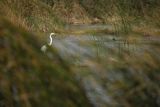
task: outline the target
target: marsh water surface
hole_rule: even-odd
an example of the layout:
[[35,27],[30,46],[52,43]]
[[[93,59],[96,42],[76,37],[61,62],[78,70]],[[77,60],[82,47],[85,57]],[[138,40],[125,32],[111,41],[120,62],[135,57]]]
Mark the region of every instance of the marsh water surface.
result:
[[[137,102],[137,98],[131,97],[135,94],[140,97],[138,100],[142,99],[142,101],[149,101],[146,99],[150,96],[151,97],[159,97],[160,93],[157,88],[151,88],[151,86],[160,87],[156,85],[160,83],[157,81],[160,76],[159,75],[160,53],[159,48],[160,38],[156,37],[149,38],[138,36],[137,35],[136,40],[132,41],[127,41],[125,36],[119,36],[111,35],[103,33],[98,34],[93,34],[71,35],[67,35],[63,37],[54,38],[53,42],[53,46],[57,49],[62,58],[68,62],[73,70],[76,76],[75,78],[78,80],[84,89],[87,96],[93,106],[98,107],[121,107]],[[68,29],[77,30],[96,29],[106,29],[111,27],[107,25],[70,25],[65,27]],[[144,90],[152,90],[154,94],[152,95],[144,93]],[[154,104],[159,104],[160,100],[156,99]],[[156,76],[156,79],[151,78]],[[154,82],[158,82],[155,84]]]

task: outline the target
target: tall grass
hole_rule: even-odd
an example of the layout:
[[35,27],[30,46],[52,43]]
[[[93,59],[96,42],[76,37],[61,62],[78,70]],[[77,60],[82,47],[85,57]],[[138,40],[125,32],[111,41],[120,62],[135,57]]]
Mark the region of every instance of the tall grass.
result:
[[[3,3],[4,7],[8,7],[3,9],[6,11],[9,10],[6,8],[9,8],[14,16],[15,16],[23,20],[22,22],[26,24],[30,29],[42,31],[48,31],[48,32],[53,30],[58,29],[59,26],[63,27],[63,21],[69,23],[75,20],[76,21],[74,18],[83,20],[87,20],[89,21],[81,21],[84,22],[90,22],[89,19],[88,18],[92,19],[97,18],[101,20],[103,22],[108,24],[111,19],[114,24],[118,26],[119,30],[121,30],[125,33],[130,31],[131,29],[131,25],[134,24],[139,24],[146,23],[149,25],[155,25],[158,27],[160,26],[159,22],[160,22],[159,16],[160,12],[160,1],[158,0],[39,0],[32,0],[28,1],[24,0],[0,0],[1,4]],[[78,8],[73,7],[76,3],[78,7]]]
[[115,27],[120,29],[118,30],[121,31],[125,33],[129,32],[131,29],[132,25],[139,24],[137,25],[146,24],[156,26],[158,27],[160,25],[159,21],[160,23],[159,15],[160,17],[160,1],[158,0],[86,0],[79,0],[79,3],[84,7],[91,17],[97,17],[102,20],[106,23],[108,23],[108,21],[113,20],[113,24],[119,27]]
[[[58,28],[63,26],[63,22],[58,19],[54,13],[52,11],[51,7],[50,7],[42,2],[37,0],[28,0],[30,1],[22,0],[13,0],[15,1],[9,0],[2,0],[1,2],[0,0],[1,9],[1,13],[9,19],[15,24],[20,23],[18,24],[26,27],[24,28],[27,28],[32,31],[49,32],[53,31],[54,30],[58,29]],[[19,20],[20,22],[17,21]]]
[[135,26],[133,25],[143,26],[145,24],[150,26],[154,26],[158,27],[159,23],[159,18],[158,18],[160,14],[159,8],[160,4],[160,1],[158,0],[118,0],[115,6],[116,6],[117,11],[116,11],[119,17],[120,17],[120,21],[122,28],[121,26],[122,31],[124,31],[126,33],[131,31],[132,29],[132,25]]

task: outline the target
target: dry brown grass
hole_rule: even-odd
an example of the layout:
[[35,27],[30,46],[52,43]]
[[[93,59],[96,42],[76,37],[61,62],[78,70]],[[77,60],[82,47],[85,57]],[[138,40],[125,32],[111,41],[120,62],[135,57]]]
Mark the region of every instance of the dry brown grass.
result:
[[3,16],[9,21],[13,24],[19,26],[17,27],[23,28],[27,30],[30,30],[30,28],[27,24],[27,22],[24,18],[19,15],[16,15],[14,10],[6,5],[4,4],[0,4],[1,8],[0,12],[1,10],[3,12]]

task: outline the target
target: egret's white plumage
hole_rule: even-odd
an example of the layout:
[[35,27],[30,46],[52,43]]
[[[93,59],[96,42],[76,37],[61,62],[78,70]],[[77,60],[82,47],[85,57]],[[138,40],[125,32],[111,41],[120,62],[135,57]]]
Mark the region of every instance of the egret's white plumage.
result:
[[46,52],[47,48],[47,46],[48,45],[49,46],[51,46],[53,41],[52,38],[52,36],[55,36],[55,33],[51,33],[49,37],[50,39],[50,41],[47,45],[42,45],[44,46],[41,47],[41,51]]
[[45,45],[44,44],[41,48],[41,51],[45,52],[47,50],[47,46]]

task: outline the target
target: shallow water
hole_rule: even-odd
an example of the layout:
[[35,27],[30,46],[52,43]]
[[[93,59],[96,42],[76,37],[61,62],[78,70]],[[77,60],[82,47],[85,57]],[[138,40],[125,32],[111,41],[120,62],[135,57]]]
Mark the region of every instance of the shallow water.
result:
[[[133,42],[126,41],[125,37],[104,34],[98,35],[92,35],[86,34],[88,35],[81,35],[77,36],[73,35],[68,35],[62,38],[54,38],[52,46],[56,48],[63,59],[69,62],[76,76],[75,78],[79,81],[84,89],[87,96],[90,101],[94,107],[124,107],[131,104],[136,106],[140,104],[135,105],[137,100],[131,97],[137,93],[143,93],[143,90],[134,91],[140,87],[144,87],[144,89],[152,89],[151,85],[159,88],[152,88],[157,91],[157,96],[160,96],[159,87],[160,83],[157,81],[160,77],[160,72],[159,74],[160,66],[160,53],[159,48],[160,38],[156,37],[151,39],[142,38],[142,37]],[[85,29],[105,29],[110,26],[103,26],[97,25],[93,26],[89,25],[85,26],[81,25],[72,26],[66,26],[66,29],[82,30]],[[151,93],[142,95],[146,100],[140,103],[146,103],[151,98],[147,96]],[[152,102],[155,103],[159,106],[160,102],[160,99],[153,96],[156,100]],[[155,75],[159,76],[152,79],[150,78],[150,75]],[[146,84],[146,81],[151,84],[150,85]],[[148,74],[149,71],[153,73]]]
[[87,24],[84,24],[80,25],[67,25],[65,26],[65,30],[99,30],[108,29],[112,29],[112,26],[110,25],[94,24],[96,25]]

